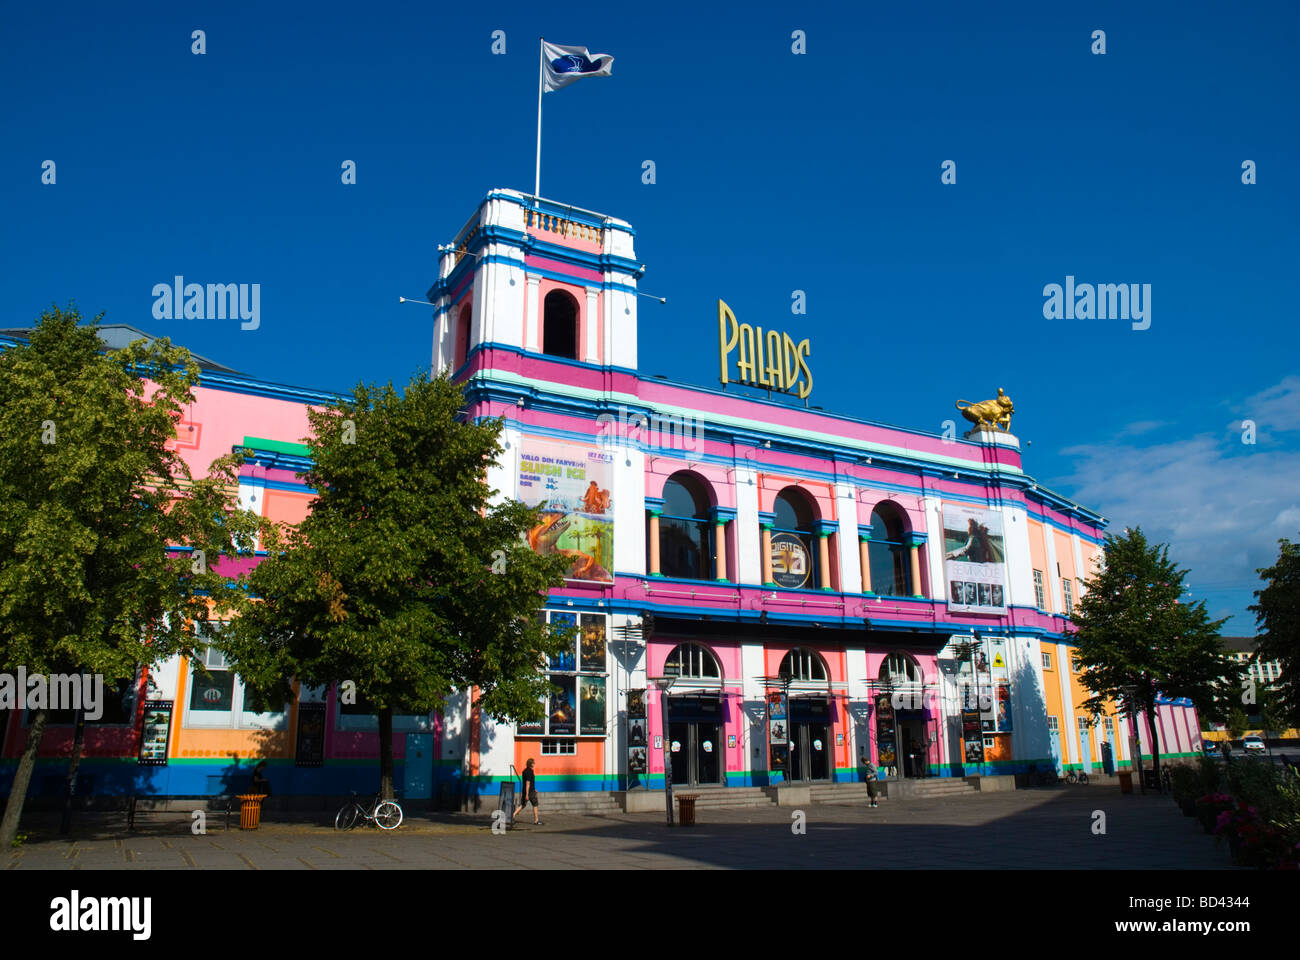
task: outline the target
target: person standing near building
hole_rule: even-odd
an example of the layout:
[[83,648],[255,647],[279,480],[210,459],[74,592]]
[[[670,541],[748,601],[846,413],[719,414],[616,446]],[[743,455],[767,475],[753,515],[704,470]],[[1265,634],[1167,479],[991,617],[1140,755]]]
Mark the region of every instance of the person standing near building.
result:
[[512,820],[521,812],[525,805],[531,803],[533,809],[534,825],[543,825],[539,817],[539,807],[538,794],[536,789],[534,768],[535,758],[529,758],[521,775],[521,796],[519,804],[512,815]]
[[861,763],[865,770],[864,777],[867,787],[870,803],[870,807],[874,808],[878,807],[876,788],[876,784],[878,777],[877,771],[875,767],[870,761],[869,757],[865,756],[861,758]]

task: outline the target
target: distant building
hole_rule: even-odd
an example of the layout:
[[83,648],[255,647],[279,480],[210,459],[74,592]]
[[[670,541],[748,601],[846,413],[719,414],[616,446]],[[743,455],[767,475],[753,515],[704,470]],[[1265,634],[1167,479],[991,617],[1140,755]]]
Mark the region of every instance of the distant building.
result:
[[[1250,664],[1245,676],[1256,683],[1256,702],[1263,691],[1275,689],[1282,677],[1282,666],[1280,660],[1262,661],[1254,660],[1258,647],[1258,637],[1220,637],[1224,648],[1240,664]],[[1256,705],[1243,703],[1242,708],[1246,711],[1248,727],[1243,735],[1252,734],[1264,735],[1262,720]],[[1208,722],[1204,729],[1204,739],[1218,741],[1229,739],[1225,724]],[[1282,731],[1268,731],[1273,738],[1284,739],[1300,739],[1300,731],[1292,728]]]

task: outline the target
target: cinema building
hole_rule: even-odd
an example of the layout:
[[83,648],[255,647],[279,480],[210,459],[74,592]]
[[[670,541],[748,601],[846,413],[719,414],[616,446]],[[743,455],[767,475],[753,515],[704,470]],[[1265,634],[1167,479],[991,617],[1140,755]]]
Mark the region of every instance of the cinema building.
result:
[[[1100,770],[1129,767],[1134,746],[1149,755],[1146,735],[1112,709],[1096,718],[1082,714],[1083,691],[1068,641],[1068,619],[1100,555],[1104,518],[1047,489],[1028,474],[997,398],[963,440],[804,406],[817,366],[816,348],[718,304],[719,384],[703,387],[639,373],[637,261],[634,228],[621,220],[503,189],[487,194],[444,254],[427,298],[433,305],[432,363],[464,385],[468,416],[504,418],[504,456],[488,473],[491,487],[544,511],[529,539],[535,549],[573,557],[568,581],[551,593],[542,616],[578,628],[574,648],[547,665],[555,689],[538,724],[496,724],[461,693],[442,714],[394,718],[398,787],[408,799],[495,796],[500,783],[534,757],[540,790],[615,794],[632,808],[661,804],[667,757],[673,785],[749,794],[783,784],[814,783],[821,795],[860,781],[864,755],[901,788],[925,778],[989,777],[1047,768]],[[232,764],[266,756],[277,796],[331,794],[374,788],[377,719],[340,704],[334,690],[305,691],[280,713],[250,714],[214,646],[206,678],[181,657],[150,669],[121,725],[92,732],[110,792],[151,777],[158,791],[215,792]],[[313,494],[295,474],[306,467],[306,408],[331,397],[205,368],[192,421],[181,425],[181,449],[196,471],[236,445],[253,450],[240,477],[240,501],[274,519],[301,520]],[[1190,703],[1160,705],[1161,756],[1191,754],[1199,748],[1199,726]],[[14,718],[3,756],[17,758],[23,741]],[[935,410],[951,409],[952,397],[935,396]]]

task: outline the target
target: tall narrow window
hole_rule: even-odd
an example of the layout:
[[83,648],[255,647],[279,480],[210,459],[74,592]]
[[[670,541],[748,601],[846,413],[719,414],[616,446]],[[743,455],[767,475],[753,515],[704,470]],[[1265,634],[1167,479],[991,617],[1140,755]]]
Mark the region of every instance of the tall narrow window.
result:
[[701,580],[711,580],[714,561],[713,526],[708,520],[709,500],[698,480],[689,474],[680,473],[672,476],[665,485],[663,493],[664,504],[659,521],[660,572],[665,576]]
[[458,369],[465,364],[467,359],[472,315],[472,309],[470,303],[464,303],[461,309],[456,323],[454,349],[454,358],[453,369]]
[[775,503],[775,519],[771,540],[771,561],[774,582],[782,587],[812,589],[818,585],[817,552],[813,535],[814,516],[812,507],[806,496],[794,488],[787,488],[777,495]]
[[546,295],[544,302],[543,331],[543,350],[544,354],[571,359],[577,359],[578,335],[578,304],[572,295],[562,290],[553,290]]
[[1036,606],[1041,610],[1045,610],[1046,608],[1043,574],[1041,570],[1033,569],[1033,576],[1036,602]]
[[910,596],[908,548],[904,542],[903,522],[898,510],[890,504],[885,503],[877,506],[871,514],[870,541],[868,549],[872,590],[879,594],[898,596]]
[[1074,603],[1073,598],[1071,581],[1067,579],[1062,580],[1065,613],[1067,617],[1072,616]]

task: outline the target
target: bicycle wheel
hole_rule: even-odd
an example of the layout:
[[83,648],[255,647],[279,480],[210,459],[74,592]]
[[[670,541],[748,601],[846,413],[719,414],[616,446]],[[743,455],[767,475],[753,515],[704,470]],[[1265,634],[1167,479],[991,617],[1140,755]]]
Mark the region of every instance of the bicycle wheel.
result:
[[335,825],[337,830],[344,831],[353,829],[356,825],[358,820],[359,812],[357,805],[351,802],[341,807],[336,816]]
[[1088,774],[1082,771],[1078,776],[1078,782],[1083,785],[1088,784]]
[[1077,783],[1077,776],[1075,772],[1071,770],[1066,772],[1065,779],[1066,781],[1071,784]]
[[378,804],[374,813],[374,820],[381,829],[389,830],[396,829],[403,821],[403,812],[401,808],[395,801],[387,800]]

